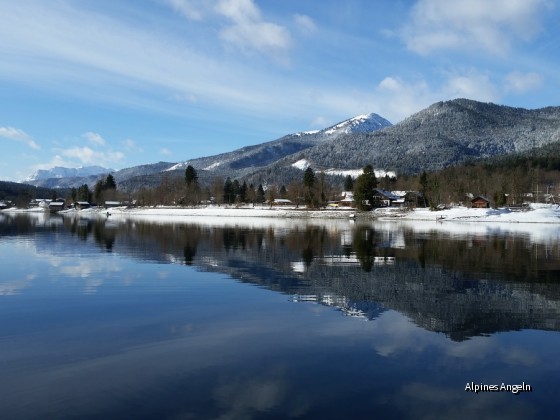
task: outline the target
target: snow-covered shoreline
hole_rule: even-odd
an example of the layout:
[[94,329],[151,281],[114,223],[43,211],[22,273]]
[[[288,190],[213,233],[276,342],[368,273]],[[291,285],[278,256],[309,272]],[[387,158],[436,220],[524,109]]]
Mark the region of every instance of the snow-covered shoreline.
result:
[[[226,218],[295,218],[304,219],[349,219],[354,217],[358,219],[367,219],[415,221],[435,221],[443,223],[470,223],[474,222],[511,223],[537,223],[560,224],[560,205],[533,204],[523,211],[513,211],[506,208],[494,209],[480,209],[459,207],[438,211],[431,211],[427,209],[418,209],[407,211],[392,208],[378,209],[372,212],[358,212],[351,208],[335,209],[312,210],[290,207],[270,207],[260,206],[256,207],[248,206],[244,207],[214,206],[189,208],[179,207],[137,207],[133,208],[119,207],[107,209],[101,208],[93,208],[82,210],[69,209],[58,213],[65,215],[74,215],[82,217],[107,217],[107,214],[118,217],[162,218],[167,217],[179,218],[183,217]],[[44,209],[8,209],[2,211],[12,213],[43,212]]]
[[395,212],[390,209],[378,209],[373,212],[381,219],[398,217],[404,220],[419,221],[435,221],[443,223],[447,223],[451,222],[460,223],[485,222],[486,223],[539,223],[560,224],[560,206],[547,204],[532,204],[522,211],[514,211],[507,208],[489,209],[458,207],[437,211],[432,211],[422,208],[407,212]]

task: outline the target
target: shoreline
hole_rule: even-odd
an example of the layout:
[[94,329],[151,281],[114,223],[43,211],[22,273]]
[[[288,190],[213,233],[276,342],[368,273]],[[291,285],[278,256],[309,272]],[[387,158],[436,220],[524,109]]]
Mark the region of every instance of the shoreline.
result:
[[[168,217],[192,217],[265,218],[332,219],[399,221],[415,221],[445,223],[523,223],[560,224],[560,206],[553,204],[532,204],[524,211],[513,211],[506,208],[494,209],[479,209],[458,207],[437,211],[422,208],[406,211],[396,208],[382,208],[367,212],[358,211],[350,207],[333,209],[312,209],[289,207],[282,208],[265,206],[253,207],[210,206],[206,207],[173,207],[169,206],[151,207],[139,207],[129,208],[125,207],[103,208],[93,208],[81,210],[73,209],[63,210],[57,213],[64,216],[95,217]],[[3,213],[49,213],[42,208],[20,209],[3,209]]]

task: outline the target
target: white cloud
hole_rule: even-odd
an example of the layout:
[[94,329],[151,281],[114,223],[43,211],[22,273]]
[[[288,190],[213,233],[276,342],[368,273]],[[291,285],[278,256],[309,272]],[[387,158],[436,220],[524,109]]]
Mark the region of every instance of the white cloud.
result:
[[311,127],[315,128],[319,128],[321,129],[326,127],[328,123],[328,121],[325,117],[321,116],[316,116],[311,122]]
[[537,89],[541,87],[543,82],[543,78],[540,74],[532,72],[526,73],[522,73],[518,71],[514,71],[506,75],[505,82],[505,87],[506,91],[511,92],[518,93],[522,93]]
[[170,150],[166,148],[161,148],[159,152],[161,155],[168,156],[172,155],[172,152]]
[[420,80],[412,82],[405,81],[398,77],[394,76],[390,76],[383,79],[378,85],[375,91],[375,103],[378,104],[379,114],[387,118],[394,123],[399,121],[422,109],[432,103],[437,96],[437,94],[431,91],[428,85],[424,80]]
[[205,12],[207,7],[208,1],[200,0],[167,0],[167,2],[174,10],[190,20],[200,21],[204,18]]
[[445,98],[466,98],[486,102],[495,102],[499,100],[500,95],[497,89],[492,83],[488,75],[472,72],[467,74],[454,76],[449,78],[443,87],[442,94]]
[[453,1],[443,0],[419,0],[411,11],[410,22],[402,29],[402,36],[408,48],[417,53],[424,55],[441,50],[477,51],[481,50],[487,53],[503,55],[508,53],[513,43],[519,40],[528,41],[537,35],[541,28],[539,22],[544,13],[551,5],[550,0],[457,0]]
[[16,141],[25,143],[30,147],[34,149],[40,149],[40,146],[26,133],[23,130],[12,127],[0,127],[0,137]]
[[408,81],[396,76],[388,76],[379,83],[375,91],[373,102],[378,113],[395,123],[413,114],[438,101],[459,98],[464,98],[487,102],[495,102],[499,100],[500,96],[498,89],[493,85],[488,75],[471,70],[460,73],[450,73],[445,75],[440,86],[432,87],[423,79]]
[[217,3],[215,11],[230,20],[232,24],[221,31],[219,36],[226,42],[243,50],[255,50],[266,53],[273,53],[289,49],[292,44],[292,39],[288,30],[280,25],[262,20],[260,11],[252,0],[222,0]]
[[310,34],[316,32],[317,30],[317,26],[314,21],[310,17],[306,15],[297,14],[295,15],[294,16],[294,20],[296,24],[300,31],[306,34]]
[[143,149],[137,145],[135,141],[131,139],[125,139],[122,143],[123,147],[129,151],[139,152],[143,152]]
[[122,152],[108,151],[100,152],[102,151],[96,151],[86,146],[84,147],[75,147],[63,150],[59,153],[64,157],[77,160],[83,164],[88,165],[111,166],[122,160],[125,156]]
[[106,142],[100,134],[92,132],[86,132],[81,136],[90,142],[96,145],[105,146]]

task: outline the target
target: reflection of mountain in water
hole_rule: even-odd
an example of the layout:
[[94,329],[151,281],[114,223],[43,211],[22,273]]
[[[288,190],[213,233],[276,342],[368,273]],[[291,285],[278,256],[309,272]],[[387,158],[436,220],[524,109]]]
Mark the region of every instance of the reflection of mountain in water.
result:
[[292,301],[317,303],[334,307],[346,315],[366,319],[375,319],[383,310],[392,309],[401,312],[425,329],[444,333],[454,340],[463,340],[473,336],[511,330],[526,329],[560,330],[560,286],[557,280],[560,267],[560,248],[558,243],[535,246],[526,238],[513,235],[476,235],[452,236],[442,233],[416,234],[413,229],[398,226],[376,229],[376,225],[333,227],[295,223],[292,229],[255,229],[239,227],[214,227],[180,224],[168,225],[131,221],[121,223],[64,219],[64,223],[45,227],[45,249],[52,249],[52,231],[65,230],[84,247],[99,248],[143,260],[187,264],[202,270],[226,273],[237,280],[291,295]]

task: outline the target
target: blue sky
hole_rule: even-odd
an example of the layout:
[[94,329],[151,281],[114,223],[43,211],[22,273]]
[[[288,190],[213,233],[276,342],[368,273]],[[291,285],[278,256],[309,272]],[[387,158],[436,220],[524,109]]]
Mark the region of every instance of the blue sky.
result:
[[0,139],[4,152],[0,161],[0,180],[22,180],[37,169],[99,165],[117,169],[160,161],[176,162],[223,152],[274,139],[293,132],[322,128],[359,114],[374,112],[395,123],[435,102],[460,97],[526,108],[560,105],[560,3],[552,0],[376,0],[117,0],[0,0]]

